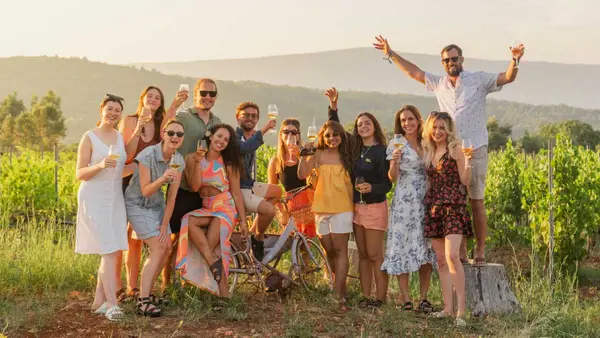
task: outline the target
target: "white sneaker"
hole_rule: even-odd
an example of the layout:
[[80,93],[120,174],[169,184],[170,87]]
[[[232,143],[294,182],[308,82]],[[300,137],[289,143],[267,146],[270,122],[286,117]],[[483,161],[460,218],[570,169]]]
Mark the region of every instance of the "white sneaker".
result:
[[464,318],[458,317],[456,319],[456,326],[459,327],[466,327],[467,325],[467,324]]
[[118,321],[124,319],[124,315],[121,309],[118,305],[116,305],[111,308],[107,310],[105,314],[106,318],[112,321]]
[[93,313],[98,314],[102,314],[102,315],[106,314],[107,310],[108,310],[107,306],[107,302],[104,302],[102,305],[95,310],[94,309]]

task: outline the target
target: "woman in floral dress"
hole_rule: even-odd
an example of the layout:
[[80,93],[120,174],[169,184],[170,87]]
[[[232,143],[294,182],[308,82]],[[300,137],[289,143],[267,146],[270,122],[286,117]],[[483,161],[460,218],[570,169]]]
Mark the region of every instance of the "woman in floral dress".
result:
[[428,312],[432,311],[432,305],[427,299],[427,294],[429,290],[432,268],[435,256],[430,243],[423,235],[423,223],[425,211],[423,200],[426,189],[426,176],[422,157],[424,153],[421,147],[423,120],[417,108],[410,104],[401,108],[395,115],[395,134],[403,134],[407,144],[401,149],[395,150],[391,141],[388,147],[388,157],[391,161],[388,174],[391,180],[397,182],[390,210],[387,245],[385,256],[381,269],[390,275],[397,276],[402,297],[404,310],[412,310],[413,306],[411,301],[409,285],[409,273],[419,270],[420,290],[420,298],[419,311]]

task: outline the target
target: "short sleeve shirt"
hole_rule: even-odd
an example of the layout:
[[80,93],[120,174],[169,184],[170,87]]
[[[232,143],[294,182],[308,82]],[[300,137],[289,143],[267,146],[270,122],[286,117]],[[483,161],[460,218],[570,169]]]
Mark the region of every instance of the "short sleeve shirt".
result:
[[425,83],[427,90],[435,93],[439,106],[440,110],[448,113],[452,116],[456,123],[458,133],[462,139],[470,138],[475,149],[488,144],[488,134],[486,125],[487,119],[485,113],[486,98],[488,94],[502,89],[502,87],[497,85],[498,73],[476,72],[472,72],[462,71],[456,83],[456,88],[451,83],[448,76],[439,76],[428,73],[425,73]]
[[[143,197],[141,187],[139,173],[138,167],[133,174],[132,178],[124,194],[126,204],[136,204],[145,209],[163,209],[165,206],[165,198],[162,189],[160,189],[152,195],[148,197]],[[150,169],[150,181],[153,182],[160,178],[168,168],[168,164],[164,159],[162,148],[162,143],[148,147],[141,151],[134,160]],[[173,160],[181,165],[178,169],[181,173],[184,169],[185,163],[183,156],[175,151]]]

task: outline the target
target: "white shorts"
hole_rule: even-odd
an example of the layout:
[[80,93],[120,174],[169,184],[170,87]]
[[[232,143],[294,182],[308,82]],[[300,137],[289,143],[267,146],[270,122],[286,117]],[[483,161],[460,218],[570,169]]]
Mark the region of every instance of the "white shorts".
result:
[[267,193],[269,188],[269,184],[256,182],[253,185],[252,189],[241,189],[242,194],[244,201],[246,213],[257,213],[258,206],[264,199]]
[[353,231],[353,212],[341,212],[343,213],[331,214],[315,214],[316,231],[318,235],[324,236],[333,233],[339,234],[352,233]]

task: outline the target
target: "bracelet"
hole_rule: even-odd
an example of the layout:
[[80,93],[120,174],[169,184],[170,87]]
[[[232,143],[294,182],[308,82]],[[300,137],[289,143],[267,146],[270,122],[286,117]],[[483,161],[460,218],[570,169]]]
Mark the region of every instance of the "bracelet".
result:
[[393,50],[392,52],[391,48],[387,55],[387,58],[383,58],[383,59],[388,61],[391,65],[393,62],[391,61]]

